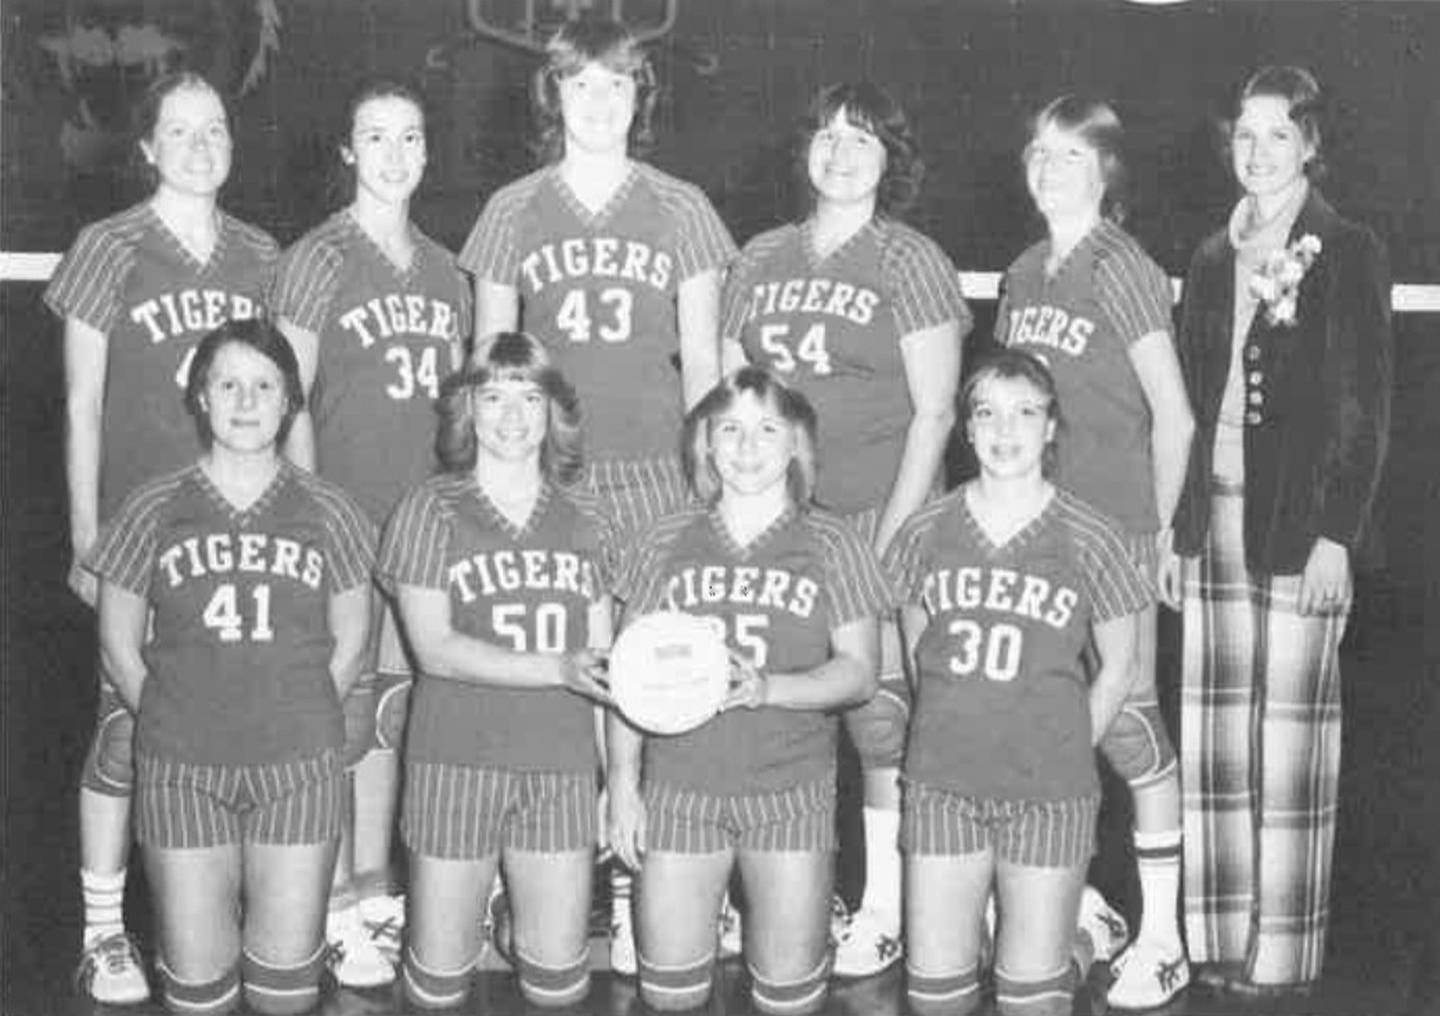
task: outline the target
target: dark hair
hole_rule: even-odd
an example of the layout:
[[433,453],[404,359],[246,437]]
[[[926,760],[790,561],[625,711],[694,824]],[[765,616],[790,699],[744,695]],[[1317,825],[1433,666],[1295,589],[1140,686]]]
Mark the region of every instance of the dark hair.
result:
[[1323,140],[1324,98],[1317,78],[1305,68],[1292,65],[1270,65],[1257,70],[1243,85],[1236,100],[1231,119],[1222,134],[1224,140],[1226,161],[1230,161],[1234,126],[1245,100],[1258,97],[1274,97],[1285,101],[1289,107],[1289,117],[1298,127],[1302,136],[1312,147],[1313,153],[1303,168],[1309,181],[1317,182],[1325,175],[1326,167],[1323,157]]
[[158,170],[143,156],[142,143],[152,143],[165,100],[178,91],[189,89],[207,91],[214,94],[223,109],[228,130],[232,119],[229,107],[222,92],[204,76],[192,70],[178,70],[161,75],[149,84],[132,109],[131,116],[132,157],[136,176],[152,190],[158,185]]
[[623,23],[613,19],[590,16],[582,16],[561,26],[546,44],[546,64],[537,70],[532,81],[532,99],[537,136],[534,145],[537,157],[550,164],[557,161],[564,155],[565,133],[560,96],[560,81],[581,71],[587,64],[598,63],[615,73],[630,75],[636,82],[635,111],[629,134],[628,150],[631,155],[643,155],[654,145],[653,114],[658,95],[658,85],[652,65],[639,41]]
[[356,193],[357,179],[352,150],[352,142],[357,114],[362,106],[373,99],[395,98],[408,102],[414,106],[420,114],[423,130],[427,121],[426,107],[420,93],[408,83],[390,78],[377,78],[364,81],[351,92],[346,101],[344,125],[335,145],[341,156],[335,178],[334,192],[344,204],[353,201]]
[[[986,354],[980,359],[962,385],[959,395],[961,425],[969,442],[969,425],[975,409],[978,387],[985,382],[994,379],[1016,379],[1028,382],[1046,397],[1048,418],[1055,423],[1057,437],[1065,425],[1053,375],[1043,360],[1038,356],[1016,347],[1002,347]],[[1054,470],[1056,463],[1056,443],[1053,439],[1045,448],[1042,463],[1042,472],[1048,477]]]
[[239,345],[251,348],[272,362],[282,374],[286,399],[286,408],[276,439],[277,444],[283,444],[297,415],[305,401],[298,362],[289,341],[273,324],[263,318],[231,319],[204,336],[195,348],[191,361],[184,394],[184,405],[194,419],[201,444],[207,449],[212,446],[214,437],[203,395],[213,362],[221,349],[228,345]]
[[579,403],[574,389],[552,363],[541,341],[524,332],[499,332],[477,342],[462,368],[443,381],[437,403],[438,423],[435,446],[443,470],[460,474],[474,469],[479,449],[474,429],[472,391],[494,381],[518,380],[537,384],[548,398],[547,430],[540,456],[541,472],[548,478],[565,485],[577,478],[583,465]]
[[795,453],[787,469],[787,486],[793,502],[800,506],[808,505],[813,497],[816,473],[817,418],[812,405],[802,393],[787,386],[766,369],[747,365],[735,371],[716,384],[686,415],[681,432],[682,468],[689,487],[700,501],[712,505],[720,499],[722,482],[713,462],[710,430],[714,418],[729,409],[743,393],[748,393],[777,412],[794,429],[796,440]]
[[842,110],[849,122],[875,135],[884,146],[886,162],[876,195],[876,212],[891,217],[899,217],[910,208],[918,195],[924,174],[924,165],[914,133],[902,107],[886,90],[870,82],[846,82],[829,85],[817,92],[799,128],[796,167],[813,207],[816,195],[808,171],[810,148],[815,135],[828,126]]
[[1128,174],[1124,154],[1124,128],[1118,115],[1110,104],[1095,97],[1073,94],[1064,94],[1050,102],[1033,117],[1030,124],[1030,138],[1021,157],[1027,164],[1039,134],[1048,126],[1079,136],[1097,154],[1104,190],[1101,201],[1101,215],[1116,225],[1122,225],[1126,215]]

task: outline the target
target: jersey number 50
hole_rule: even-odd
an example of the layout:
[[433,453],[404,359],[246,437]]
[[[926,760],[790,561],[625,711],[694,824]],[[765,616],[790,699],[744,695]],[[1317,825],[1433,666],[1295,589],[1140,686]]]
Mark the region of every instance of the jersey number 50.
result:
[[948,632],[956,638],[958,652],[949,658],[949,671],[956,676],[966,676],[980,671],[988,680],[1006,682],[1013,680],[1018,675],[1023,645],[1023,632],[1014,625],[1002,623],[985,628],[967,617],[952,621]]
[[518,652],[565,653],[567,617],[565,607],[557,603],[545,603],[535,607],[532,614],[525,603],[496,604],[492,609],[492,628],[496,635],[508,640],[513,651]]

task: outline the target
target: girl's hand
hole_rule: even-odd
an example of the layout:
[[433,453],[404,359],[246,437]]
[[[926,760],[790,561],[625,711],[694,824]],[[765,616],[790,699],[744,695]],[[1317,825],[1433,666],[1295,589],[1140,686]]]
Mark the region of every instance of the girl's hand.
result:
[[1304,614],[1333,613],[1349,601],[1352,591],[1348,548],[1327,538],[1319,537],[1314,543],[1302,575],[1298,601],[1299,611]]
[[731,650],[730,655],[731,670],[729,691],[721,707],[721,712],[736,708],[756,709],[765,705],[768,694],[768,685],[764,675],[742,656]]
[[639,871],[643,862],[643,856],[647,848],[647,814],[638,786],[618,786],[608,786],[602,797],[608,804],[604,825],[610,849],[632,871]]
[[605,655],[597,650],[585,649],[557,657],[559,668],[558,684],[567,689],[608,707],[614,703],[609,690]]
[[67,577],[67,583],[72,592],[91,608],[97,608],[99,582],[96,575],[81,566],[79,554],[72,558]]

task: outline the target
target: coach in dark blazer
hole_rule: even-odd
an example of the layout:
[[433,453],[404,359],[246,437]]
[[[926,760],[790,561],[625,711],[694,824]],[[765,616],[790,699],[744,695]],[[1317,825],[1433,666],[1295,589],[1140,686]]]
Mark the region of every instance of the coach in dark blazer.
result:
[[1178,347],[1197,424],[1185,487],[1175,517],[1173,551],[1162,567],[1162,584],[1171,603],[1183,602],[1182,780],[1185,793],[1185,891],[1187,938],[1202,979],[1245,994],[1305,990],[1319,978],[1324,955],[1340,748],[1339,644],[1352,603],[1352,564],[1371,555],[1373,502],[1387,443],[1392,368],[1388,275],[1383,251],[1371,232],[1340,217],[1312,185],[1320,161],[1319,86],[1307,70],[1272,66],[1245,84],[1230,135],[1233,167],[1244,194],[1225,229],[1206,239],[1194,257],[1185,286]]

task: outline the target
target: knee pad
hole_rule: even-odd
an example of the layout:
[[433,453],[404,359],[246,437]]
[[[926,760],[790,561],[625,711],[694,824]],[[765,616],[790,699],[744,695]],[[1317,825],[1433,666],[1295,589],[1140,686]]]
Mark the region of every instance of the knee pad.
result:
[[548,966],[540,963],[519,948],[513,949],[521,992],[528,1001],[536,1006],[549,1007],[567,1006],[577,1003],[588,994],[590,986],[589,955],[588,946],[577,958],[566,964],[558,966]]
[[955,973],[934,975],[922,974],[907,966],[907,998],[916,1016],[966,1016],[977,1009],[981,1001],[979,965]]
[[238,968],[233,966],[219,978],[208,981],[188,981],[180,979],[171,971],[162,958],[157,963],[157,969],[160,975],[163,1001],[168,1011],[186,1016],[218,1016],[232,1011],[237,1007],[240,997],[240,973]]
[[1103,754],[1118,774],[1133,787],[1142,787],[1170,775],[1176,766],[1176,752],[1164,726],[1157,702],[1126,702],[1102,738],[1100,746]]
[[377,747],[382,750],[396,751],[402,746],[408,713],[408,700],[413,681],[407,676],[397,679],[392,684],[387,681],[385,675],[381,675],[381,690],[375,713],[375,739]]
[[469,993],[471,980],[475,967],[474,961],[455,971],[442,971],[427,967],[420,963],[411,948],[405,948],[402,966],[402,981],[405,998],[411,1005],[425,1009],[440,1009],[456,1006],[463,1002]]
[[845,724],[864,769],[898,767],[903,760],[910,711],[908,698],[890,682],[886,682],[869,701],[844,713]]
[[650,1007],[662,1011],[681,1011],[698,1007],[708,1000],[712,988],[714,957],[712,952],[692,963],[676,966],[659,966],[651,963],[642,955],[637,955],[638,971],[641,996]]
[[797,979],[786,981],[775,981],[764,977],[750,965],[752,1003],[759,1012],[771,1016],[794,1016],[818,1011],[825,1002],[832,961],[832,957],[828,949],[818,965],[808,973]]
[[1041,979],[1025,981],[1010,977],[997,966],[996,971],[996,992],[997,1006],[1000,1016],[1070,1016],[1076,983],[1075,966],[1067,963],[1063,970]]
[[245,998],[248,1005],[259,1013],[280,1016],[305,1012],[314,1007],[319,998],[319,981],[325,965],[325,947],[322,941],[310,957],[295,964],[280,964],[261,960],[247,950],[243,953],[242,964]]
[[85,788],[108,796],[127,797],[133,792],[134,778],[134,760],[133,749],[135,717],[113,692],[102,692],[102,709],[86,758],[81,782]]

